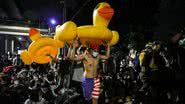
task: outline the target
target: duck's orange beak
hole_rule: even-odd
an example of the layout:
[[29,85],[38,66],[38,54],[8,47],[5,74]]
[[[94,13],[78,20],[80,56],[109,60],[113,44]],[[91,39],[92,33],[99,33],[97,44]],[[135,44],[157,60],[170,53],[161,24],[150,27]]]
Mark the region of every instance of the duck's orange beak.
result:
[[104,6],[104,7],[98,10],[98,14],[106,19],[111,19],[114,14],[114,9],[108,6]]
[[39,31],[35,28],[31,28],[29,31],[29,37],[30,37],[32,41],[34,41],[40,38],[41,37],[40,32],[41,31]]
[[30,37],[36,34],[40,34],[40,32],[35,28],[30,28],[29,33],[29,35]]

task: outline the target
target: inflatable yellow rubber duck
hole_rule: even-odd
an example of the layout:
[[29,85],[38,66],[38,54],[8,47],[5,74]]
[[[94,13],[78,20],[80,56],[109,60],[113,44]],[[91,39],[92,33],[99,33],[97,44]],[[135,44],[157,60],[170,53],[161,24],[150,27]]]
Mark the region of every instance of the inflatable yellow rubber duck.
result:
[[[40,64],[44,64],[49,62],[53,60],[51,59],[56,56],[58,52],[58,48],[59,46],[57,46],[57,42],[53,39],[46,36],[42,36],[38,30],[34,28],[31,28],[29,31],[29,36],[32,41],[32,42],[29,47],[27,52],[27,50],[25,50],[20,54],[21,58],[25,64],[29,64],[28,65],[32,63],[33,62],[39,63]],[[59,45],[61,46],[62,44]]]
[[82,44],[86,44],[86,42],[94,43],[99,45],[106,41],[107,42],[111,45],[115,45],[118,41],[119,39],[119,35],[117,31],[112,31],[107,28],[108,25],[111,19],[114,14],[114,11],[108,3],[104,2],[100,3],[95,7],[93,15],[93,25],[88,25],[77,27],[77,26],[74,22],[70,21],[69,21],[65,23],[61,26],[57,26],[56,29],[56,33],[54,37],[54,38],[60,45],[60,41],[62,45],[63,42],[69,42],[73,40],[76,37],[80,38]]

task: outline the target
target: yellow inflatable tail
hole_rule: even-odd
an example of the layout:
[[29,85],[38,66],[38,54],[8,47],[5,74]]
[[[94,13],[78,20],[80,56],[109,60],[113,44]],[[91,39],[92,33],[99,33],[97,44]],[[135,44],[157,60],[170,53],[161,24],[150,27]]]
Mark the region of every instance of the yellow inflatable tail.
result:
[[111,40],[109,44],[111,45],[111,46],[116,44],[119,40],[119,33],[116,31],[112,31],[112,33],[113,35]]
[[32,58],[30,54],[29,54],[27,50],[24,50],[20,55],[20,56],[22,60],[25,64],[30,65],[32,62]]

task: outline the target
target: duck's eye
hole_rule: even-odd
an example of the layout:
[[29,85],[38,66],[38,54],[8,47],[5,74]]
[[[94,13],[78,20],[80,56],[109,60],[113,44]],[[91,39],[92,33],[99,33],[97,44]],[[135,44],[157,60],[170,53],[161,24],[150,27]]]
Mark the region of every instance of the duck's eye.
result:
[[100,7],[100,4],[99,4],[93,9],[96,9]]

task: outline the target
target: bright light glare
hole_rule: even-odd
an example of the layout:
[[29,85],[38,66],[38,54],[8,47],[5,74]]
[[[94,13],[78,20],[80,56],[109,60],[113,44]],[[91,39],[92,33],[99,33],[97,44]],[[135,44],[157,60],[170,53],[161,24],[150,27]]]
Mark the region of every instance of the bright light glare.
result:
[[23,39],[20,37],[17,39],[21,41]]
[[56,20],[55,19],[51,19],[50,21],[52,25],[55,25],[56,24]]

